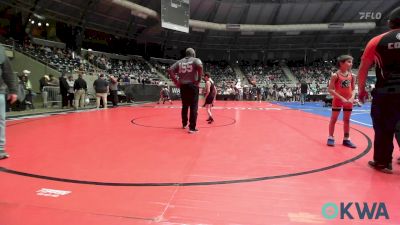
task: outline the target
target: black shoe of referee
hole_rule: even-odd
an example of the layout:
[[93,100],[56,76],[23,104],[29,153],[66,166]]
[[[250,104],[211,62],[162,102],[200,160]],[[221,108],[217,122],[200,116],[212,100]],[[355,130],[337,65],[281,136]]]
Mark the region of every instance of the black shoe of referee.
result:
[[196,129],[189,129],[188,133],[193,134],[193,133],[197,133],[199,130],[195,128]]
[[380,164],[374,161],[370,161],[369,160],[368,165],[377,170],[384,173],[391,174],[393,173],[392,168],[392,164],[390,163],[387,165]]

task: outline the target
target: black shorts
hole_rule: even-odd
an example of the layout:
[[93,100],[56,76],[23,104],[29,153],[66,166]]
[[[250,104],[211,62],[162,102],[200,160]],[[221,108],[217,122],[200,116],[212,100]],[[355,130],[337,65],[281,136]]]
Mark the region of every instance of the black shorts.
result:
[[208,104],[212,104],[214,100],[214,96],[208,96],[206,99],[205,104],[207,105]]

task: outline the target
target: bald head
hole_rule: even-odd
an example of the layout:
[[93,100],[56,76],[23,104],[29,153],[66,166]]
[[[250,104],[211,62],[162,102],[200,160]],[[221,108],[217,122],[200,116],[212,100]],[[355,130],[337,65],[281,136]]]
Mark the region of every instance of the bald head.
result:
[[195,57],[196,56],[195,51],[193,48],[187,48],[186,51],[186,57]]
[[391,13],[389,15],[389,27],[392,29],[396,29],[400,28],[400,7],[398,7],[391,11]]

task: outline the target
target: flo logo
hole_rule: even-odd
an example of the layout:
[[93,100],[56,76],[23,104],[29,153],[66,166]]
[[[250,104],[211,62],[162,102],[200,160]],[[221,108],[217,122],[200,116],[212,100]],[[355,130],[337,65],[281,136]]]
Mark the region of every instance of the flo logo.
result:
[[384,219],[389,220],[389,215],[385,204],[380,202],[381,203],[375,203],[369,204],[365,202],[361,203],[355,202],[343,203],[343,202],[338,205],[330,202],[323,205],[322,209],[322,213],[323,217],[329,220],[336,219],[339,215],[340,219],[349,219],[351,220],[358,219],[362,220],[367,219],[371,220],[373,219],[377,220],[380,219]]
[[380,12],[359,12],[360,18],[362,20],[370,20],[368,19],[374,20],[378,20],[382,18],[382,13]]

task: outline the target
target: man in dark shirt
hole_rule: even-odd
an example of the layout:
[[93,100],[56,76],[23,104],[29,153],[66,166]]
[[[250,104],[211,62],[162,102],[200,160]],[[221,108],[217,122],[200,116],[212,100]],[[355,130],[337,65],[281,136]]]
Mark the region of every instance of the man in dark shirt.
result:
[[308,90],[308,85],[304,79],[301,81],[300,90],[300,100],[302,105],[304,104],[307,96]]
[[372,167],[382,172],[388,173],[392,173],[392,157],[394,146],[393,141],[396,130],[396,126],[400,126],[400,35],[400,6],[391,12],[389,16],[389,26],[391,30],[387,32],[377,36],[370,40],[365,49],[362,58],[358,76],[359,80],[358,88],[359,92],[359,100],[363,103],[368,95],[365,88],[368,71],[373,64],[376,64],[376,83],[375,88],[371,93],[373,97],[371,108],[371,115],[373,123],[373,127],[375,132],[374,141],[374,153],[373,160],[367,163]]
[[118,81],[116,77],[114,76],[110,76],[109,80],[110,82],[109,86],[110,92],[110,97],[114,108],[118,106],[119,99],[118,98]]
[[6,119],[5,113],[6,105],[6,94],[8,89],[8,94],[7,99],[10,103],[14,103],[17,99],[17,79],[12,70],[8,59],[2,46],[0,46],[0,160],[5,159],[9,157],[8,153],[6,153],[5,149],[5,145],[6,139],[5,141]]
[[105,78],[104,74],[100,74],[99,78],[96,80],[95,81],[93,85],[96,93],[96,108],[98,109],[100,106],[100,99],[102,99],[104,107],[105,108],[107,108],[107,96],[109,89],[109,85]]
[[74,92],[75,107],[73,108],[78,109],[78,106],[82,108],[84,107],[85,103],[85,94],[87,90],[87,85],[86,81],[82,78],[83,76],[82,72],[79,72],[77,81],[76,79],[74,83],[74,88],[75,94]]
[[[196,128],[198,108],[199,90],[199,84],[202,78],[201,77],[203,74],[203,66],[201,60],[197,58],[194,49],[188,48],[186,51],[186,57],[178,61],[174,64],[167,70],[170,77],[174,83],[180,90],[182,101],[182,109],[181,113],[183,129],[187,126],[188,118],[188,110],[190,106],[189,133],[194,133],[198,131]],[[174,76],[178,75],[178,79]]]
[[62,98],[62,108],[64,108],[68,107],[68,92],[69,86],[66,79],[66,75],[63,71],[59,80],[60,93]]

